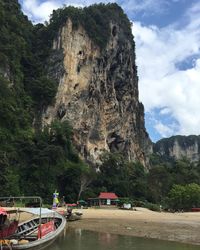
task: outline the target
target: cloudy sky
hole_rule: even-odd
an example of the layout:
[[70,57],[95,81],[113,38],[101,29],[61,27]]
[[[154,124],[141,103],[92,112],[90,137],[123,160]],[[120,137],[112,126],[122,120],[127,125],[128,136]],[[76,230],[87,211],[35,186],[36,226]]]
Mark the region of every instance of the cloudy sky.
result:
[[111,2],[117,2],[124,10],[133,24],[133,32],[136,44],[136,51],[139,79],[139,83],[140,101],[145,105],[145,113],[146,127],[152,140],[155,141],[163,137],[167,137],[178,134],[186,135],[193,134],[200,135],[200,4],[199,0],[101,0],[20,0],[23,10],[34,23],[43,22],[48,19],[52,10],[64,5],[84,6],[96,3],[102,2],[106,3]]

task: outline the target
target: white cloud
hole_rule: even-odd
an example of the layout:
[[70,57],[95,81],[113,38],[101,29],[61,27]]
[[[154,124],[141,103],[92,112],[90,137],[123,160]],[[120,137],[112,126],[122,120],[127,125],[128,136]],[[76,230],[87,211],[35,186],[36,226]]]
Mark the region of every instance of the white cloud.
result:
[[49,17],[53,10],[59,8],[60,6],[60,5],[59,1],[51,1],[53,0],[46,1],[41,3],[40,1],[36,0],[23,0],[22,5],[22,9],[27,16],[33,21],[38,22],[43,22],[49,19]]
[[50,15],[52,12],[54,10],[64,6],[69,6],[69,5],[77,7],[82,7],[90,5],[96,3],[105,2],[103,3],[115,2],[114,0],[108,1],[110,0],[102,0],[104,1],[98,0],[70,0],[72,1],[66,0],[48,0],[41,2],[41,0],[21,0],[22,9],[23,11],[30,19],[36,23],[47,21],[49,20]]
[[167,115],[171,114],[171,110],[167,107],[165,107],[161,109],[160,114],[163,115]]
[[142,12],[144,16],[145,14],[150,15],[158,13],[160,14],[167,9],[167,7],[169,4],[168,0],[161,0],[163,1],[157,0],[47,0],[43,1],[39,0],[20,0],[24,12],[32,21],[37,22],[41,22],[48,21],[49,17],[53,10],[63,6],[64,5],[68,6],[71,5],[77,7],[82,7],[97,3],[108,3],[115,2],[119,4],[125,11],[127,13],[134,15],[137,13]]
[[122,0],[120,1],[115,1],[117,2],[121,3],[120,4],[127,13],[133,12],[134,13],[139,12],[143,12],[143,15],[147,15],[150,16],[157,13],[161,14],[161,13],[166,11],[169,5],[169,1],[167,0],[161,0],[163,1],[157,0]]
[[[150,112],[154,109],[158,108],[170,110],[171,116],[179,123],[179,129],[177,132],[177,126],[170,126],[170,124],[162,124],[162,122],[157,123],[155,127],[162,136],[171,135],[175,133],[184,134],[200,134],[200,113],[199,109],[200,105],[200,100],[199,96],[200,90],[200,19],[197,11],[200,5],[195,5],[186,13],[189,21],[187,25],[178,30],[175,28],[179,25],[170,26],[159,29],[158,27],[152,26],[147,27],[143,26],[138,22],[134,23],[133,28],[133,33],[135,37],[136,47],[137,62],[139,73],[140,98],[144,105],[146,110]],[[190,69],[183,70],[177,69],[177,64],[187,60],[187,59],[194,55],[198,58],[194,59]]]
[[156,125],[155,123],[155,128],[162,137],[169,137],[174,131],[175,126],[172,124],[171,126],[164,124],[160,121],[157,121]]

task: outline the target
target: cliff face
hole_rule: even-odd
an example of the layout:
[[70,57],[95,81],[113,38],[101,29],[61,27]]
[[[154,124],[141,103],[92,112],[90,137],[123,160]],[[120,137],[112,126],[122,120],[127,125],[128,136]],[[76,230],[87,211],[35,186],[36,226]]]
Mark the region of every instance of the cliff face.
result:
[[126,35],[117,23],[110,23],[110,27],[111,33],[109,41],[105,49],[101,50],[89,37],[84,29],[80,24],[77,29],[73,29],[72,21],[69,18],[66,23],[60,29],[53,43],[53,51],[49,60],[49,75],[59,83],[54,105],[48,106],[47,110],[43,113],[42,119],[43,125],[51,123],[54,119],[67,120],[71,123],[74,130],[74,141],[77,148],[80,153],[86,160],[94,163],[98,163],[99,157],[105,150],[113,152],[117,151],[122,153],[130,160],[136,160],[142,162],[146,167],[148,164],[148,159],[147,155],[151,152],[151,143],[144,126],[144,111],[143,106],[138,99],[138,80],[135,62],[134,43],[130,39],[126,39]]
[[196,136],[192,135],[190,136],[175,136],[158,141],[154,146],[154,153],[158,154],[158,155],[179,160],[180,159],[184,157],[185,158],[186,158],[192,162],[196,162],[200,160],[200,136]]

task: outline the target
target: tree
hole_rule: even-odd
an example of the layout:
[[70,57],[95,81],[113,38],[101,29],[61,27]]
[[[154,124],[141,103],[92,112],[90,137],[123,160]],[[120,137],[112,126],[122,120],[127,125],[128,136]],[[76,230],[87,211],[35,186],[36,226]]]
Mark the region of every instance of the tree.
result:
[[91,183],[93,182],[91,181],[94,181],[96,174],[95,170],[92,169],[88,166],[84,164],[82,166],[82,172],[80,176],[80,187],[77,200],[79,200],[81,197],[82,193],[86,191]]
[[169,197],[168,200],[170,207],[176,210],[188,210],[192,208],[193,207],[198,207],[200,204],[200,186],[197,184],[194,183],[183,186],[181,185],[174,185],[170,191],[168,197]]
[[147,179],[148,192],[147,197],[151,202],[160,203],[165,196],[166,196],[170,189],[172,184],[172,180],[171,176],[165,167],[160,165],[161,166],[157,165],[159,166],[154,167],[151,169],[150,170]]
[[102,164],[100,167],[100,171],[98,174],[98,178],[95,182],[95,186],[101,187],[105,187],[108,191],[117,192],[115,193],[122,197],[127,197],[144,198],[146,191],[146,174],[143,165],[139,163],[128,162],[121,154],[117,153],[105,153],[102,157]]
[[183,209],[184,207],[184,198],[185,190],[184,186],[178,185],[174,185],[170,191],[168,197],[169,195],[169,199],[168,201],[171,208],[177,210],[179,209]]
[[140,163],[138,162],[132,163],[133,162],[129,163],[130,167],[129,168],[130,182],[129,180],[130,190],[131,196],[137,199],[144,199],[146,198],[148,186],[147,185],[147,174],[145,171],[144,166]]

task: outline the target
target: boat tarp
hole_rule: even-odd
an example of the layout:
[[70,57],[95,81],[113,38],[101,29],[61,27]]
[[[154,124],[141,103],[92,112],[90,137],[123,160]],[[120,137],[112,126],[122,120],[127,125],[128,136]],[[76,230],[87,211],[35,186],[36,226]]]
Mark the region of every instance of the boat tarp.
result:
[[[40,215],[40,208],[20,208],[20,211],[30,213],[36,215]],[[55,214],[55,211],[53,211],[47,208],[41,208],[41,214],[44,215],[42,214],[47,214],[51,215]]]

